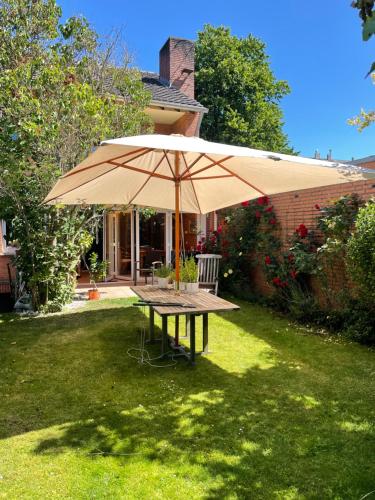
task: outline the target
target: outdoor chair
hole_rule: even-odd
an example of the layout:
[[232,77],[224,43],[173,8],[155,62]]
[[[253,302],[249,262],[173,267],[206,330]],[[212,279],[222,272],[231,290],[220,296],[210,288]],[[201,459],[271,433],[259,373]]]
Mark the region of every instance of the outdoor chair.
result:
[[146,262],[143,262],[143,266],[139,260],[138,259],[135,263],[135,267],[136,267],[135,271],[134,284],[137,285],[137,278],[138,272],[140,277],[144,276],[145,280],[145,284],[147,285],[147,282],[148,278],[151,278],[151,285],[153,285],[154,284],[155,272],[157,268],[163,265],[163,262],[160,260],[156,260],[152,261],[148,266]]
[[213,254],[199,254],[195,256],[198,261],[198,267],[199,275],[198,280],[201,288],[206,290],[217,295],[218,291],[219,264],[222,257],[221,255]]

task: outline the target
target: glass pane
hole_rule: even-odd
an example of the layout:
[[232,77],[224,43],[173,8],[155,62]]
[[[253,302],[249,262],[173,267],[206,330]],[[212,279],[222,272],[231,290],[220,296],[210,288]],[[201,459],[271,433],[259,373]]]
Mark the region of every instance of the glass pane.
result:
[[131,275],[131,214],[129,213],[119,214],[119,240],[118,265],[119,273],[117,274],[124,275]]
[[140,216],[140,262],[141,268],[149,268],[152,264],[152,262],[158,261],[165,262],[165,227],[166,217],[164,213],[159,213],[154,216],[147,218]]

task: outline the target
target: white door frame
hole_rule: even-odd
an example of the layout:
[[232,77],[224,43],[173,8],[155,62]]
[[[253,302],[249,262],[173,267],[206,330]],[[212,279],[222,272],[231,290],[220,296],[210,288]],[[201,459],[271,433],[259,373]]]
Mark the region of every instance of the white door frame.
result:
[[118,247],[119,243],[118,236],[118,214],[115,212],[109,212],[108,215],[108,256],[109,266],[108,275],[115,277],[118,273]]

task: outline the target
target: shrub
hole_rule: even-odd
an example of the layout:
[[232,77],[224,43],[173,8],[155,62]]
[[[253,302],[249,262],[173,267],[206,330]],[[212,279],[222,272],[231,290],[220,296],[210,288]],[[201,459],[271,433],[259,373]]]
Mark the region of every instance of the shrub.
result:
[[348,265],[350,274],[352,279],[359,287],[363,300],[371,305],[375,299],[375,199],[371,200],[363,207],[359,211],[355,225],[355,230],[348,242]]

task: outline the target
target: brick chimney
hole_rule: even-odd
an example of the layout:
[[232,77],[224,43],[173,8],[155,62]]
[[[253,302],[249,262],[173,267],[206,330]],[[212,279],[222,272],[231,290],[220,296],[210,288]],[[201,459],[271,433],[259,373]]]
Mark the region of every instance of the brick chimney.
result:
[[159,71],[161,80],[179,89],[189,97],[194,98],[194,42],[185,39],[170,37],[161,49],[159,55]]

